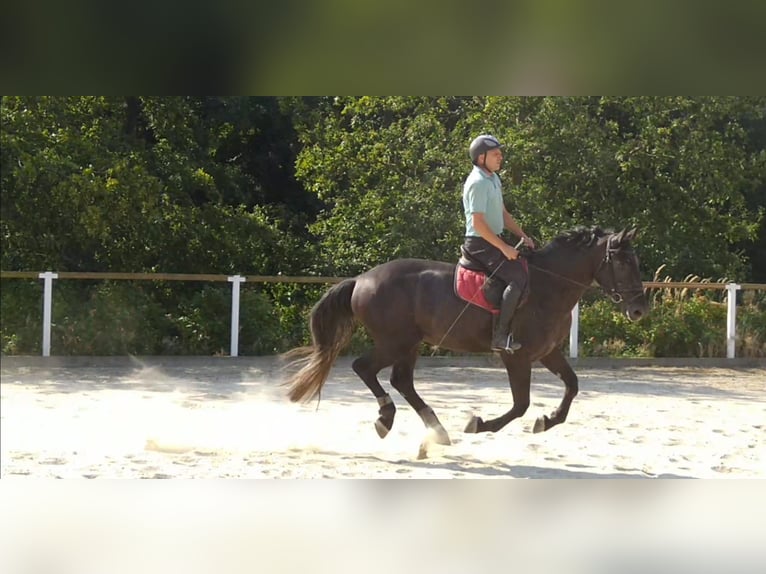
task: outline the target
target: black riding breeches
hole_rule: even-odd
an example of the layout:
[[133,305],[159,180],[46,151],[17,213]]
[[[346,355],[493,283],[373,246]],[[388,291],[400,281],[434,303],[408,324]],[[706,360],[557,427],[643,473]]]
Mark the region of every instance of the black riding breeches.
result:
[[466,236],[463,247],[470,257],[484,265],[492,276],[508,284],[512,283],[523,291],[526,289],[528,276],[524,262],[520,259],[508,260],[502,252],[484,239],[480,237]]

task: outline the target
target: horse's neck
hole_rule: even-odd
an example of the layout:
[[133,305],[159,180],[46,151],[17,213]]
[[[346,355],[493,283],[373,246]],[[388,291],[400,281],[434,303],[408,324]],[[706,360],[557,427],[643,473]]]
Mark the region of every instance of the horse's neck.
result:
[[594,262],[595,255],[592,249],[587,250],[574,248],[554,250],[547,252],[542,252],[530,263],[541,271],[543,280],[550,290],[555,290],[557,300],[569,310],[576,304],[594,280],[596,269]]

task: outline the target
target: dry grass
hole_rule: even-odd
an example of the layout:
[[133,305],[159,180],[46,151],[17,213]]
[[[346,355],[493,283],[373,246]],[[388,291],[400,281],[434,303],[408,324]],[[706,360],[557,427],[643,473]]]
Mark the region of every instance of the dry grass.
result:
[[[697,283],[700,287],[673,287],[649,289],[648,296],[652,306],[674,306],[676,316],[682,317],[682,304],[700,300],[709,306],[720,307],[727,305],[728,292],[718,286],[733,282],[728,277],[715,280],[694,275],[687,275],[681,282],[688,283]],[[759,309],[764,309],[765,293],[754,290],[746,290],[741,293],[741,299],[737,313],[737,335],[736,356],[741,357],[766,357],[766,331],[758,325],[763,323],[758,321]],[[701,357],[725,356],[725,341],[701,344],[697,354]],[[672,283],[676,281],[671,277],[663,274],[666,265],[661,265],[655,273],[653,281],[659,283]],[[747,313],[755,315],[754,320],[748,324],[742,318]],[[716,285],[717,287],[704,288],[708,285]]]

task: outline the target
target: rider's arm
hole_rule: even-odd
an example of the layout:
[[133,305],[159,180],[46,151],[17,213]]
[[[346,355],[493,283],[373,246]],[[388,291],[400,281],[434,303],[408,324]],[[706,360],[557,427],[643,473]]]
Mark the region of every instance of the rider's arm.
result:
[[509,259],[516,259],[518,256],[518,252],[513,246],[509,245],[493,232],[486,220],[483,213],[479,212],[474,212],[472,215],[472,221],[474,229],[480,234],[482,238],[497,248]]
[[503,215],[504,227],[509,230],[524,241],[529,247],[534,248],[534,243],[531,238],[530,239],[503,205]]

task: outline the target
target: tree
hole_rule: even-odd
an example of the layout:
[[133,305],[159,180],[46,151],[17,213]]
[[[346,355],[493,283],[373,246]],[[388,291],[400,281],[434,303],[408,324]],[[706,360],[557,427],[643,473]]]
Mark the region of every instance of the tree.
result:
[[751,117],[764,117],[763,99],[663,97],[628,98],[549,98],[515,105],[518,128],[511,135],[524,179],[513,195],[526,203],[520,211],[534,213],[535,225],[548,234],[554,225],[597,224],[608,226],[638,226],[641,230],[640,248],[646,273],[650,274],[664,262],[672,276],[697,275],[740,278],[748,276],[748,262],[736,246],[755,241],[765,210],[750,199],[766,182],[762,150],[754,150],[742,122]]
[[[269,132],[274,140],[284,124],[270,130],[258,126],[279,121],[262,119],[278,104],[272,101],[224,98],[165,98],[128,96],[124,97],[5,97],[2,102],[2,242],[2,265],[4,269],[27,269],[210,272],[217,273],[240,272],[274,273],[301,266],[293,263],[305,250],[295,250],[291,232],[304,215],[293,216],[286,207],[298,184],[288,189],[293,169],[275,167],[269,174],[247,171],[250,152],[258,142],[257,133]],[[277,154],[271,149],[261,149],[260,155]]]
[[462,230],[461,225],[460,188],[466,167],[465,139],[469,136],[465,127],[466,101],[460,98],[396,97],[324,98],[302,110],[302,118],[296,124],[303,147],[298,157],[297,174],[306,187],[328,205],[311,229],[320,239],[327,272],[345,274],[358,272],[372,265],[397,257],[456,258]]
[[298,178],[328,206],[311,229],[319,236],[329,268],[348,274],[395,257],[414,256],[453,260],[463,232],[460,190],[469,167],[465,150],[473,135],[490,132],[506,142],[506,163],[502,173],[507,205],[526,230],[544,241],[578,224],[617,228],[637,225],[641,230],[640,249],[645,275],[650,276],[662,263],[674,277],[688,274],[745,279],[750,272],[747,254],[763,231],[765,174],[763,136],[764,98],[712,97],[486,97],[371,97],[326,98],[296,107],[298,135],[304,147],[298,157]]

